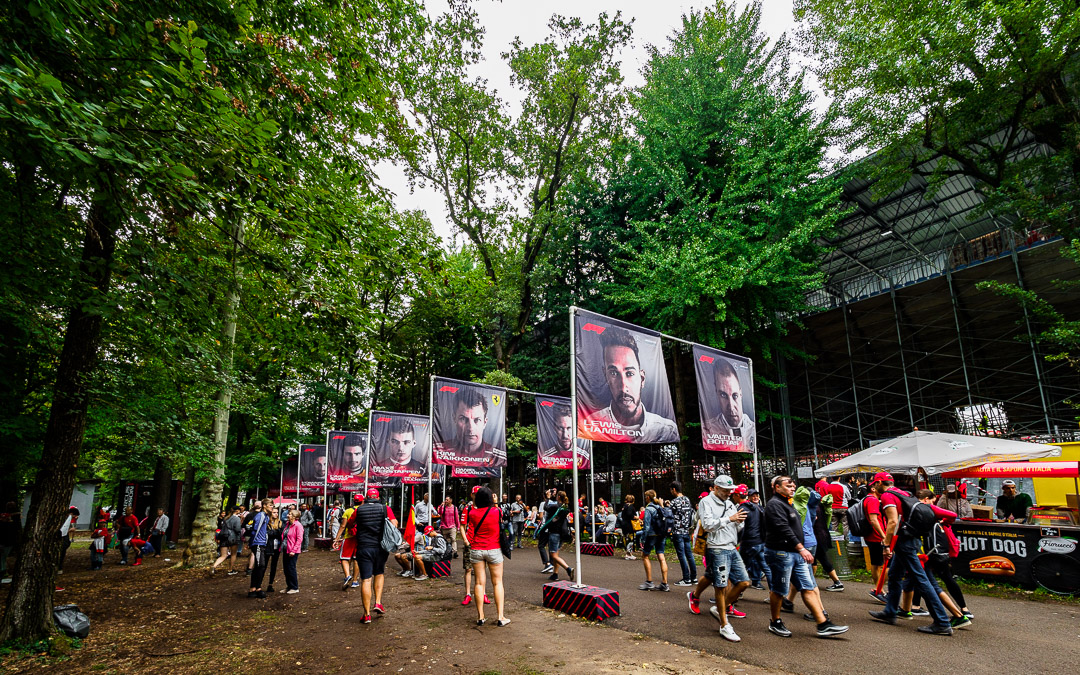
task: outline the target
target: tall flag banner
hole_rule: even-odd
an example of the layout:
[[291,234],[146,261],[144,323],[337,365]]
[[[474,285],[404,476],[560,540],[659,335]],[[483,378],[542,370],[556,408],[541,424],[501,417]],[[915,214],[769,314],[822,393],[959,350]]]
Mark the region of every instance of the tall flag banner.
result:
[[326,445],[301,444],[299,448],[299,479],[301,489],[308,490],[317,489],[321,492],[325,485],[328,473]]
[[281,496],[295,498],[298,490],[298,457],[294,456],[290,454],[283,459],[281,475]]
[[756,448],[756,432],[754,420],[754,401],[751,362],[748,358],[695,344],[693,350],[704,449],[709,451],[754,452]]
[[455,466],[452,470],[452,478],[497,478],[501,476],[501,468],[481,467]]
[[495,467],[506,467],[507,461],[505,424],[506,420],[506,389],[436,377],[434,384],[433,418],[434,460],[438,463],[452,466]]
[[543,469],[572,469],[573,445],[576,440],[578,468],[584,470],[591,469],[591,459],[592,441],[576,438],[570,399],[561,397],[536,396],[536,410],[538,441],[537,467]]
[[584,310],[578,310],[574,318],[576,373],[575,391],[578,410],[578,437],[595,441],[630,443],[673,443],[679,440],[662,351],[659,333]]
[[[367,432],[359,432],[331,430],[327,435],[327,455],[329,462],[327,482],[337,486],[338,491],[349,492],[363,491],[367,462],[366,454],[367,442]],[[384,485],[374,485],[379,488]]]
[[372,411],[370,428],[371,438],[371,459],[369,464],[372,478],[397,477],[408,479],[422,479],[426,483],[430,443],[430,421],[428,417],[408,414],[377,411]]

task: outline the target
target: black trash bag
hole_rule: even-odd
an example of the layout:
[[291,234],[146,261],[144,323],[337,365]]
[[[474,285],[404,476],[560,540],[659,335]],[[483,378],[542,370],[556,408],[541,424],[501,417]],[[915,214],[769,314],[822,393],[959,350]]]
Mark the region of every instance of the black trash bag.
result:
[[54,622],[59,629],[69,637],[73,638],[84,639],[88,636],[90,629],[90,621],[88,617],[80,611],[77,605],[62,605],[54,607],[53,614]]

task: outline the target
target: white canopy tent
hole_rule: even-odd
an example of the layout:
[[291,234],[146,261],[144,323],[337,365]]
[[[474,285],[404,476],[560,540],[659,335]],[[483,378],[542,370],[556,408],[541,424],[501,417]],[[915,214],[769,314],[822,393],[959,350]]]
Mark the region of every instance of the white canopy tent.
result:
[[928,476],[993,462],[1030,460],[1061,456],[1061,447],[990,437],[931,432],[916,430],[907,434],[876,445],[816,470],[815,475],[819,477],[884,471],[895,474],[916,474],[921,470]]

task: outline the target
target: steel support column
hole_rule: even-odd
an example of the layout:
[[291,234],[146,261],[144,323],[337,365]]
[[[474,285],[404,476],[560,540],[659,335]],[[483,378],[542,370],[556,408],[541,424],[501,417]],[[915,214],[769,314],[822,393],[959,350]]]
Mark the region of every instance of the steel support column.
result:
[[[1025,304],[1021,303],[1021,307],[1023,314],[1028,341],[1031,352],[1044,418],[1048,435],[1053,435],[1054,430],[1050,420],[1049,411],[1038,354],[1032,333],[1032,326],[1029,313]],[[1010,253],[1013,263],[1019,289],[1024,290],[1024,284],[1018,260],[1015,243],[1010,238]],[[1003,231],[1002,236],[1007,236]]]
[[904,384],[907,407],[909,415],[909,419],[911,427],[915,427],[911,396],[911,392],[908,379],[906,363],[899,319],[899,313],[895,290],[895,282],[890,282],[890,293],[894,314],[901,365],[901,370]]
[[969,406],[974,406],[973,402],[971,388],[966,359],[958,308],[958,303],[952,276],[951,268],[946,267],[946,276],[957,335],[957,341],[961,359],[962,372],[964,377],[965,389]]
[[778,354],[777,359],[778,378],[782,419],[781,422],[786,461],[790,470],[794,465],[795,459],[793,433],[791,417],[791,408],[786,369],[786,361],[784,357]]
[[850,332],[848,322],[848,307],[846,298],[843,298],[843,303],[841,308],[844,321],[845,335],[852,389],[854,408],[855,406],[856,423],[859,439],[860,448],[865,448],[866,445],[862,428],[859,407],[859,400],[852,353]]

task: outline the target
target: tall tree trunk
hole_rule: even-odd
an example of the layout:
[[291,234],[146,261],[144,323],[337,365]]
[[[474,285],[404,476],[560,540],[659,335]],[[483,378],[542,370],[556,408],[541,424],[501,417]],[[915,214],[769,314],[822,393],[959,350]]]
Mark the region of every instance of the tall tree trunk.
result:
[[107,302],[120,215],[113,200],[111,177],[102,175],[100,185],[90,210],[78,275],[73,282],[63,347],[61,352],[40,465],[36,478],[20,553],[16,563],[0,631],[0,642],[15,639],[35,641],[45,638],[55,630],[52,618],[53,597],[61,547],[58,531],[67,510],[73,489],[85,431],[91,373],[97,365],[102,321],[100,310]]
[[[156,510],[160,508],[168,514],[169,501],[172,479],[172,472],[171,467],[165,458],[159,456],[156,462],[154,474],[154,487],[151,496],[151,521],[156,515]],[[176,517],[176,514],[169,514],[170,520]]]
[[197,499],[195,481],[195,468],[190,462],[186,464],[183,481],[183,489],[181,501],[180,512],[177,516],[179,524],[178,541],[187,542],[190,538],[195,510],[194,505]]
[[231,376],[237,324],[237,311],[240,297],[239,260],[239,248],[244,239],[243,219],[239,214],[235,214],[236,220],[233,228],[232,277],[225,310],[223,337],[224,353],[220,370],[221,388],[216,395],[217,409],[213,428],[215,455],[209,474],[201,483],[199,505],[189,541],[183,555],[183,565],[192,566],[208,564],[215,556],[216,546],[213,535],[216,529],[216,519],[219,514],[223,485],[232,393]]

